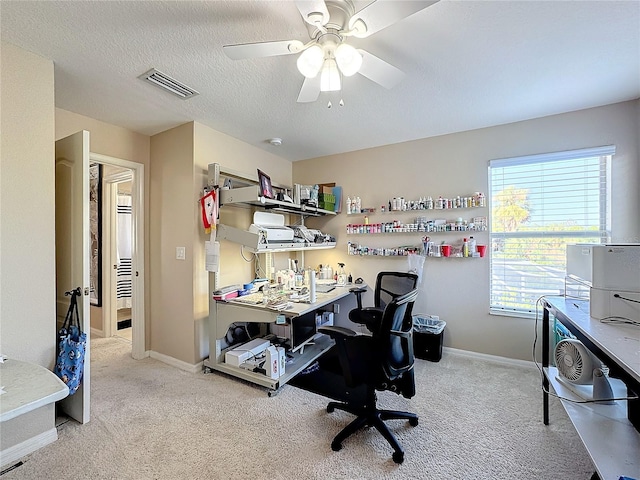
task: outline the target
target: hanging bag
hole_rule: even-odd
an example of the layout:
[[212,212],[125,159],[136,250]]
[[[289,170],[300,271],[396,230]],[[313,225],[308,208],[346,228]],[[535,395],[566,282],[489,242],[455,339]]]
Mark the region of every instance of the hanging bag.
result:
[[82,332],[78,311],[77,302],[77,298],[81,293],[80,287],[64,294],[71,295],[70,305],[63,324],[58,333],[57,359],[54,371],[69,388],[69,395],[75,394],[82,380],[87,339],[86,334]]

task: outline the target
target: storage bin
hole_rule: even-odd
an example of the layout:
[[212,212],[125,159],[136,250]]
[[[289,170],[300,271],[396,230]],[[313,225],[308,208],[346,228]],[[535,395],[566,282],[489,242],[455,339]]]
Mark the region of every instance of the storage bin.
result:
[[426,315],[418,315],[413,315],[413,333],[414,353],[415,357],[426,360],[437,362],[441,360],[443,343],[444,329],[446,325],[445,321],[431,318]]
[[335,203],[332,203],[320,201],[318,203],[318,208],[323,209],[329,211],[335,211]]

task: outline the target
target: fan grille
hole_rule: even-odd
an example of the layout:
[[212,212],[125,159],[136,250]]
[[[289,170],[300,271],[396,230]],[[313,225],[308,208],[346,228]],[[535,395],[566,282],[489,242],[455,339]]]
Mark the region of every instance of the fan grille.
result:
[[575,343],[567,340],[561,340],[557,345],[555,353],[556,366],[561,374],[570,381],[574,382],[578,382],[584,378],[584,362],[583,351],[577,347]]

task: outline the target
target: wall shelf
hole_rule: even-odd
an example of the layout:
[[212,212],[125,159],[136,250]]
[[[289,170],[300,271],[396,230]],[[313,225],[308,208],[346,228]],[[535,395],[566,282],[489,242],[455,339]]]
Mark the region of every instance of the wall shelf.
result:
[[274,242],[264,243],[261,238],[260,234],[248,231],[222,224],[217,227],[216,237],[220,240],[227,240],[245,246],[253,253],[273,253],[289,251],[301,251],[330,249],[336,247],[336,242],[311,243],[309,242]]
[[322,209],[309,205],[283,201],[267,198],[259,194],[259,186],[252,186],[237,188],[220,190],[220,206],[229,205],[248,205],[252,206],[280,212],[298,214],[305,216],[313,216],[336,215],[336,212]]

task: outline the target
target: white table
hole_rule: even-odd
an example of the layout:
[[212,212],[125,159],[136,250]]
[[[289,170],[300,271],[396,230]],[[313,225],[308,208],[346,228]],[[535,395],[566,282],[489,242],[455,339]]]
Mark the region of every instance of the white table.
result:
[[48,404],[62,399],[68,396],[69,389],[53,372],[39,365],[8,358],[4,363],[0,363],[0,384],[5,392],[0,397],[0,422],[4,422]]
[[[620,378],[626,385],[628,390],[621,393],[631,395],[640,393],[640,327],[629,325],[606,323],[590,317],[589,301],[546,296],[543,300],[543,349],[544,387],[548,389],[550,383],[558,395],[571,400],[580,400],[577,396],[556,380],[557,370],[549,366],[550,334],[549,323],[552,317],[556,318],[610,369],[610,376]],[[586,448],[602,480],[617,480],[622,475],[640,480],[640,433],[628,419],[640,415],[640,400],[617,401],[612,405],[588,403],[576,403],[561,399],[561,402]],[[549,424],[548,394],[543,392],[544,423]],[[629,405],[635,401],[635,406]]]

